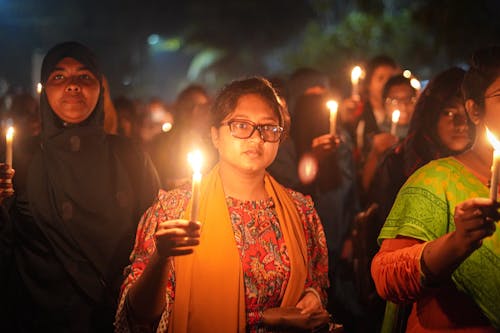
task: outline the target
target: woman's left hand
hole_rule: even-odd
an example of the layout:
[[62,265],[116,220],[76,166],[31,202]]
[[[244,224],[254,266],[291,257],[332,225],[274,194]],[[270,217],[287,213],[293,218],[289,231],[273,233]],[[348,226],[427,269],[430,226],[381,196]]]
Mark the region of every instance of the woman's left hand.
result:
[[296,307],[300,309],[302,314],[314,313],[315,312],[321,311],[325,310],[323,308],[320,300],[315,293],[309,291],[308,290],[297,304]]

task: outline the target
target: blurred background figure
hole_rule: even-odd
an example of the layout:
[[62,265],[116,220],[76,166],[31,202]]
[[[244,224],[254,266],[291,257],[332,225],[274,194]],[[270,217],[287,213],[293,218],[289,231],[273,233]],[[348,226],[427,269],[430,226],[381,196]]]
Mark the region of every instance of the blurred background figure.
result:
[[[355,303],[355,292],[353,283],[346,276],[341,257],[343,244],[349,233],[354,216],[359,210],[359,205],[357,189],[356,169],[353,156],[354,146],[349,135],[338,122],[333,135],[330,126],[330,111],[326,103],[333,97],[328,76],[313,68],[299,68],[290,76],[290,84],[295,90],[295,100],[291,112],[292,117],[291,134],[295,147],[298,160],[298,166],[313,168],[317,167],[317,171],[307,184],[303,183],[297,189],[303,193],[311,195],[325,231],[329,256],[329,278],[331,282],[329,293],[329,309],[345,326],[348,332],[355,320],[351,314],[359,312],[359,308]],[[304,170],[299,170],[299,175],[304,175]]]
[[154,137],[161,133],[170,131],[174,122],[174,118],[172,113],[167,106],[166,103],[159,98],[151,98],[143,107],[139,113],[140,119],[140,135],[143,146],[147,149]]
[[364,196],[372,180],[376,168],[385,153],[401,139],[405,137],[408,131],[408,126],[413,114],[416,100],[417,91],[411,84],[409,79],[399,74],[390,78],[383,87],[382,96],[384,103],[385,116],[383,120],[380,124],[378,133],[373,134],[371,147],[369,153],[366,155],[361,176],[362,184],[362,195]]
[[137,103],[131,99],[127,97],[123,96],[119,96],[112,101],[116,109],[118,118],[117,125],[117,134],[125,136],[133,140],[134,142],[139,143],[141,142],[140,127],[140,119],[139,119]]
[[163,188],[167,189],[171,189],[191,180],[192,171],[188,163],[187,157],[189,152],[197,149],[201,150],[204,158],[203,167],[203,171],[209,170],[214,164],[216,160],[216,153],[210,138],[210,115],[209,111],[210,105],[210,96],[203,85],[193,84],[183,89],[178,95],[173,105],[174,119],[174,125],[170,131],[157,133],[148,146],[148,150],[157,169]]

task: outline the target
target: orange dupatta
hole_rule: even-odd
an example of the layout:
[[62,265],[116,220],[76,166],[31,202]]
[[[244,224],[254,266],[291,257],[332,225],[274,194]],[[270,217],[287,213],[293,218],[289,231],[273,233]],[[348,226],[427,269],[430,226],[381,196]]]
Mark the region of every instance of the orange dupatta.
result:
[[[202,182],[200,202],[199,219],[202,223],[200,243],[191,255],[175,257],[175,299],[169,325],[169,333],[204,332],[215,332],[224,333],[245,332],[246,320],[243,275],[239,254],[236,244],[217,164]],[[306,242],[301,220],[293,200],[283,187],[267,174],[264,179],[266,191],[273,199],[287,248],[291,267],[290,279],[281,304],[282,307],[293,306],[298,302],[303,292],[307,273],[307,253]],[[189,219],[190,203],[184,217]]]

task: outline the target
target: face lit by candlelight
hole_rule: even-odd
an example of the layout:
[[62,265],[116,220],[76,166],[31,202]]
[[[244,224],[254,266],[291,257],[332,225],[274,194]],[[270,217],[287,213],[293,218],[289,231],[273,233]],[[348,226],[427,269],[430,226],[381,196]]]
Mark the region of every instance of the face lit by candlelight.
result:
[[72,58],[63,58],[55,67],[48,79],[45,85],[45,90],[49,104],[59,118],[68,123],[80,123],[89,117],[97,104],[100,91],[100,85],[99,81],[91,71],[78,61]]
[[469,130],[465,109],[463,103],[457,97],[451,103],[442,110],[437,122],[437,132],[439,139],[444,146],[450,150],[456,152],[464,150],[469,144],[471,140]]
[[[266,142],[262,139],[258,130],[255,130],[251,137],[246,139],[235,138],[231,134],[229,126],[223,125],[218,128],[212,127],[212,140],[219,153],[219,160],[221,164],[236,171],[247,173],[263,173],[268,166],[272,163],[277,153],[279,142]],[[236,107],[223,121],[225,123],[230,120],[246,120],[261,125],[279,125],[279,119],[277,115],[263,97],[257,94],[247,94],[241,96],[238,100]]]
[[370,81],[368,84],[368,91],[371,99],[382,105],[382,91],[385,84],[389,79],[389,78],[398,73],[398,69],[391,66],[385,65],[377,67],[374,71]]
[[385,106],[387,113],[387,117],[390,118],[394,110],[400,110],[399,125],[407,125],[410,121],[414,111],[416,98],[414,89],[411,86],[404,84],[392,86],[389,90],[385,102]]

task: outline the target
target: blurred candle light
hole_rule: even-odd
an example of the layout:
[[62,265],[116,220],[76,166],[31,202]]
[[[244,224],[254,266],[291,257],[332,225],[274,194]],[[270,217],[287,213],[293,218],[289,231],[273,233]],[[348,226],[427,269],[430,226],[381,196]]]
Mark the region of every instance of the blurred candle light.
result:
[[352,69],[351,73],[352,93],[352,98],[357,101],[361,100],[360,99],[359,86],[359,80],[361,76],[362,72],[362,71],[361,67],[357,66],[356,66]]
[[318,162],[312,153],[305,153],[300,159],[298,165],[298,175],[300,180],[302,184],[307,185],[313,182],[316,178],[318,171]]
[[13,149],[13,145],[12,147],[14,133],[14,129],[11,125],[7,130],[6,135],[6,158],[5,163],[8,164],[12,169]]
[[415,89],[418,91],[421,89],[421,84],[419,80],[415,78],[411,78],[413,79],[410,79],[410,85]]
[[500,143],[493,133],[486,129],[486,134],[489,141],[493,148],[493,156],[491,169],[490,192],[490,197],[493,201],[497,201],[498,187],[499,172],[500,164]]
[[330,134],[335,135],[336,135],[336,123],[337,119],[338,103],[334,100],[329,100],[326,104],[330,112],[329,120],[330,124]]
[[397,130],[397,126],[399,121],[400,115],[400,110],[397,110],[397,109],[393,111],[392,116],[392,120],[390,133],[395,136],[396,136]]
[[38,95],[40,95],[42,91],[43,87],[41,83],[39,82],[37,85],[36,90]]
[[165,132],[169,132],[172,128],[172,124],[170,122],[166,122],[162,124],[162,131]]
[[409,70],[404,70],[403,72],[403,76],[408,79],[410,79],[412,75],[411,71]]
[[192,199],[190,221],[197,221],[198,217],[199,204],[200,198],[200,189],[202,177],[201,173],[202,163],[202,153],[198,150],[188,153],[188,161],[193,171],[192,182]]

